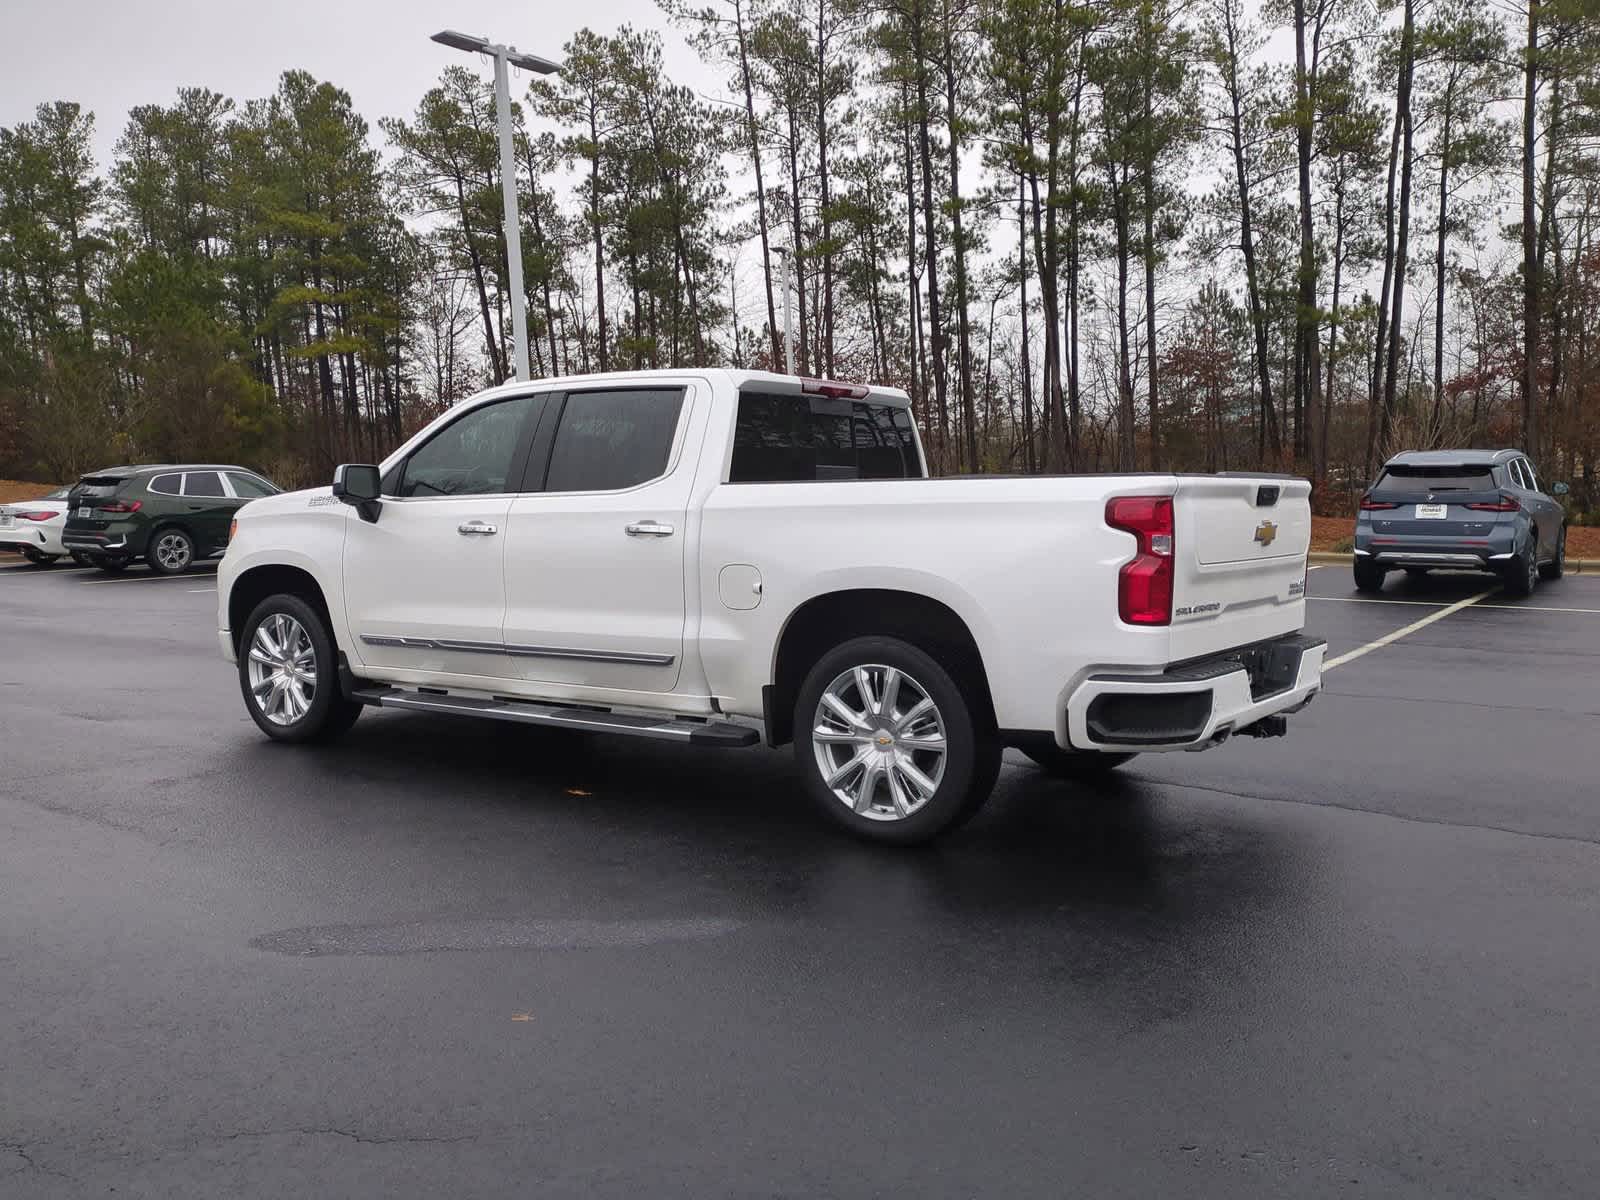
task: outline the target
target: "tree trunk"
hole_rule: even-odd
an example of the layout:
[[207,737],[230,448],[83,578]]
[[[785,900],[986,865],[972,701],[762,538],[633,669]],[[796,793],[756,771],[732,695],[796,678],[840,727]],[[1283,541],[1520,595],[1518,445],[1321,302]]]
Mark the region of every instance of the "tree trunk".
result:
[[955,52],[951,14],[947,0],[944,6],[944,42],[950,195],[958,338],[958,366],[968,470],[978,471],[975,403],[972,382],[965,238],[963,228],[959,151],[959,118],[957,109]]
[[933,363],[932,368],[940,434],[941,460],[949,451],[949,421],[945,359],[945,339],[940,318],[938,275],[938,257],[933,190],[927,62],[923,41],[923,25],[922,0],[916,0],[912,12],[912,43],[917,62],[918,107],[917,112],[919,149],[921,162],[925,235],[925,258],[928,268],[928,301]]
[[768,224],[759,131],[755,115],[751,74],[749,63],[747,39],[742,10],[742,0],[733,0],[739,53],[741,80],[745,101],[746,128],[756,187],[758,226],[762,252],[764,291],[772,353],[773,371],[779,371],[784,358],[774,301]]
[[1402,122],[1398,232],[1395,247],[1394,283],[1389,330],[1389,342],[1382,408],[1380,412],[1380,447],[1387,439],[1395,411],[1404,296],[1406,290],[1411,186],[1414,161],[1411,92],[1414,69],[1414,21],[1412,0],[1407,0],[1401,45],[1401,71],[1398,92],[1398,101]]

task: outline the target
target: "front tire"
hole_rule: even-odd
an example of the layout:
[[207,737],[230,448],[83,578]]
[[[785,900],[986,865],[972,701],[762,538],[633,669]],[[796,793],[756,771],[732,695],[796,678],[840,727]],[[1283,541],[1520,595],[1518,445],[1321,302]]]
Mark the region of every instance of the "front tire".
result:
[[1539,572],[1540,578],[1549,581],[1559,580],[1564,576],[1565,562],[1566,539],[1567,533],[1566,528],[1563,524],[1558,536],[1555,558],[1551,562],[1540,567]]
[[1382,591],[1386,570],[1380,566],[1365,559],[1359,558],[1354,563],[1353,572],[1355,585],[1358,591],[1369,593],[1376,593]]
[[971,692],[923,649],[894,637],[868,636],[847,641],[824,655],[814,666],[798,693],[795,714],[795,755],[810,796],[829,818],[858,836],[874,842],[904,845],[925,842],[967,821],[989,797],[999,770],[1001,747]]
[[294,743],[332,739],[347,731],[359,716],[363,706],[341,695],[334,642],[323,616],[300,596],[279,593],[262,601],[249,616],[240,635],[238,673],[245,707],[256,724],[270,739]]
[[147,561],[152,570],[161,575],[178,575],[187,571],[192,565],[196,556],[196,548],[193,538],[183,529],[175,527],[166,527],[156,531],[152,536],[146,555]]
[[1021,752],[1041,769],[1053,775],[1068,779],[1089,779],[1103,776],[1134,758],[1136,754],[1087,751],[1066,750],[1054,745],[1039,744],[1021,747]]

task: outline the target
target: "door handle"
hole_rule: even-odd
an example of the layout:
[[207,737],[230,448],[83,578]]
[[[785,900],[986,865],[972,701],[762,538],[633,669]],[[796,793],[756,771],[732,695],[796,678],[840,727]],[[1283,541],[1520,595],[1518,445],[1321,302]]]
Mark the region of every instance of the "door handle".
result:
[[459,524],[458,533],[464,536],[470,536],[474,535],[483,536],[493,535],[497,533],[497,525],[475,520]]
[[653,537],[664,537],[671,536],[674,532],[674,526],[651,520],[646,520],[628,524],[625,528],[625,532],[632,537],[648,536]]

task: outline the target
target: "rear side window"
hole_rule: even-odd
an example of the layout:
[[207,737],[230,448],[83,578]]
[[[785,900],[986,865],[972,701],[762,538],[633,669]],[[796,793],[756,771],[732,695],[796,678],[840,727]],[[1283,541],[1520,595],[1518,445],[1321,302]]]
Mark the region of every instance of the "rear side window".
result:
[[624,390],[575,392],[567,396],[555,434],[545,488],[547,492],[612,491],[632,487],[659,477],[666,471],[684,398],[683,389],[632,389]]
[[249,499],[275,495],[277,490],[265,481],[257,477],[238,472],[228,472],[228,479],[238,497]]
[[1518,460],[1525,480],[1525,485],[1528,490],[1539,491],[1538,482],[1531,464],[1527,459]]
[[729,480],[734,483],[915,478],[924,477],[908,412],[901,407],[850,400],[741,391]]
[[1461,464],[1444,466],[1392,466],[1385,469],[1373,491],[1388,494],[1425,494],[1431,492],[1460,491],[1490,491],[1496,488],[1492,464]]
[[193,497],[221,497],[225,495],[220,476],[216,471],[190,472],[185,475],[183,495]]
[[147,491],[158,494],[176,496],[181,494],[182,488],[182,475],[176,473],[159,475],[151,479],[147,485]]

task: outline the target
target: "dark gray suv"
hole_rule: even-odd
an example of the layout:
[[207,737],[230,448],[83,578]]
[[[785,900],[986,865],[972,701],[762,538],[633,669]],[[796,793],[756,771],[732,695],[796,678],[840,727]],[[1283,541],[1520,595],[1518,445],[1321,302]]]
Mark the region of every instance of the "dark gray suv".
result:
[[[1531,463],[1520,450],[1409,451],[1391,458],[1361,502],[1356,525],[1354,576],[1359,591],[1380,591],[1387,571],[1398,568],[1417,575],[1433,568],[1481,570],[1500,575],[1508,592],[1529,595],[1539,579],[1560,579],[1565,566],[1565,511],[1560,503],[1542,491]],[[1565,495],[1568,485],[1556,483],[1552,494]]]

